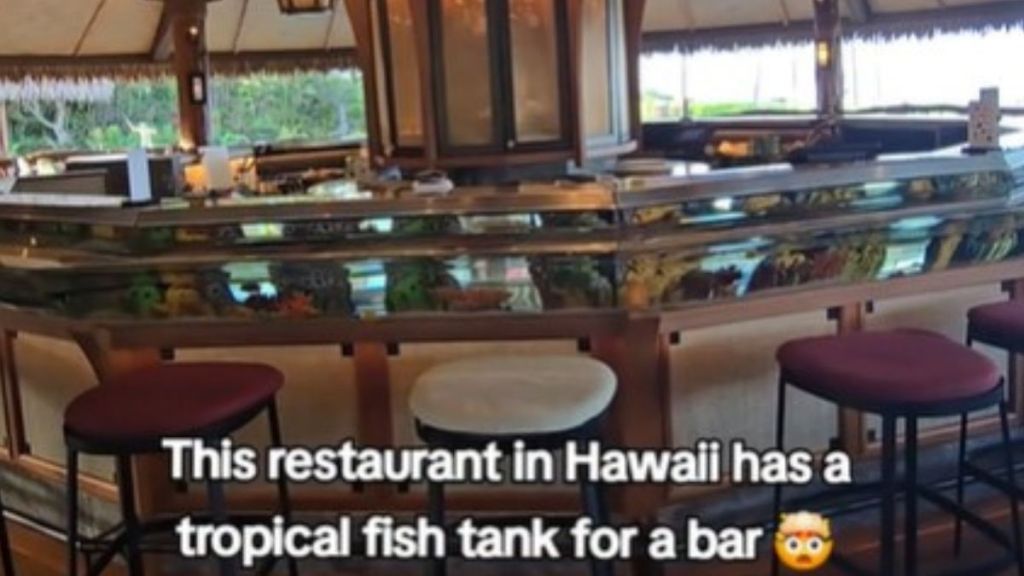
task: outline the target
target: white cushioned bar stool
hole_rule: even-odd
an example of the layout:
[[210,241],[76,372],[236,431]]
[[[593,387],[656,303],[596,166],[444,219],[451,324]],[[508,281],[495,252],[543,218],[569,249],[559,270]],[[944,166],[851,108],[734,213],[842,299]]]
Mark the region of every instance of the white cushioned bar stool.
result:
[[[613,371],[601,362],[580,356],[496,356],[470,359],[443,364],[426,372],[417,380],[410,397],[410,406],[420,437],[429,447],[455,449],[482,448],[493,442],[506,450],[519,440],[529,448],[559,450],[571,441],[587,442],[600,439],[602,421],[616,393],[617,380]],[[598,525],[605,525],[610,521],[601,486],[582,482],[581,489],[584,512]],[[443,526],[445,522],[444,486],[432,482],[429,487],[429,518],[434,525]],[[592,561],[591,568],[594,576],[612,576],[612,563]],[[430,566],[433,576],[444,576],[447,562],[440,560]]]

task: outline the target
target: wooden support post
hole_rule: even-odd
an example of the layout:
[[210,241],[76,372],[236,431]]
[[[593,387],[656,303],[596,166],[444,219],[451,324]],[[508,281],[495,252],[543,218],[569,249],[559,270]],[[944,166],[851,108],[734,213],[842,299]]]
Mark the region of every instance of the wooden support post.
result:
[[371,7],[368,0],[345,0],[345,5],[350,23],[356,42],[356,53],[363,78],[368,144],[370,151],[374,158],[382,158],[386,155],[381,127],[381,114],[387,115],[386,110],[380,110],[379,101],[378,83],[383,81],[378,78],[377,57],[374,40],[376,32],[373,28],[373,20],[371,14]]
[[817,89],[817,111],[820,118],[834,125],[842,111],[843,81],[841,43],[841,20],[839,0],[814,0],[816,85]]
[[[394,446],[394,433],[390,386],[390,375],[387,345],[382,343],[356,343],[353,348],[357,403],[358,407],[357,440],[361,446],[381,448]],[[374,485],[365,487],[367,495],[385,503],[397,493],[396,487],[389,485]]]
[[[1019,422],[1024,423],[1024,368],[1024,355],[1008,353],[1008,365],[1007,384],[1009,391],[1010,408]],[[1019,279],[1004,284],[1010,300],[1017,301],[1024,301],[1024,280]]]
[[[670,336],[661,333],[659,317],[641,317],[631,318],[623,332],[615,336],[592,339],[592,355],[612,367],[618,378],[618,389],[610,420],[610,446],[635,449],[666,449],[672,445],[672,434],[670,388]],[[657,513],[669,502],[670,490],[667,485],[635,484],[621,487],[612,494],[613,510],[626,522],[637,524],[649,529],[658,522]],[[634,556],[631,573],[637,576],[657,576],[663,573],[663,566],[643,553]]]
[[646,4],[646,0],[625,0],[624,10],[625,16],[626,51],[628,60],[627,65],[629,96],[629,109],[631,133],[631,137],[639,142],[640,147],[643,148],[642,119],[641,115],[642,99],[640,80],[640,61],[642,52],[643,22]]
[[[612,410],[610,421],[610,445],[617,447],[663,449],[671,446],[671,403],[667,401],[669,390],[668,358],[669,350],[668,337],[659,333],[659,318],[639,318],[631,320],[622,334],[612,337],[601,337],[592,339],[592,355],[610,366],[618,376],[618,391]],[[668,501],[669,487],[661,485],[632,485],[621,488],[613,498],[617,512],[634,522],[649,522]]]
[[174,53],[173,62],[178,89],[179,111],[179,144],[183,149],[192,150],[207,145],[210,137],[210,81],[209,59],[206,44],[206,0],[175,0],[165,4],[170,19]]
[[[866,452],[867,446],[865,435],[864,416],[861,412],[846,408],[840,408],[839,413],[838,431],[841,448],[852,456],[861,455]],[[836,329],[838,334],[846,334],[863,331],[865,327],[866,307],[860,302],[839,307],[830,311],[830,318],[836,322]]]
[[3,391],[3,405],[6,422],[7,447],[11,459],[15,460],[29,453],[29,449],[24,424],[24,418],[20,390],[20,386],[14,345],[17,333],[3,329],[0,333],[0,379]]
[[7,156],[11,148],[9,126],[9,121],[7,107],[7,103],[4,101],[0,101],[0,157]]
[[[159,349],[148,349],[126,350],[113,349],[100,335],[89,333],[75,334],[75,339],[92,367],[100,385],[139,369],[161,363],[161,354]],[[136,478],[136,505],[140,518],[146,519],[163,512],[173,489],[170,476],[169,459],[164,455],[155,455],[134,458],[134,471]]]

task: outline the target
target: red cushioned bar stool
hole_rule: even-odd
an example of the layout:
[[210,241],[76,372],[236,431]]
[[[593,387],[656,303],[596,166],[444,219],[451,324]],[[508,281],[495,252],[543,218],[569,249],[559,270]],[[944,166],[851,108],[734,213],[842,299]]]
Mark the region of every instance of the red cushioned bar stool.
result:
[[[967,522],[1008,550],[1009,557],[995,559],[1004,566],[1012,557],[1022,571],[1020,525],[1016,498],[1011,496],[1013,531],[1009,536],[932,488],[919,484],[917,479],[918,419],[961,415],[994,407],[999,407],[1002,426],[1002,454],[1012,475],[1013,456],[1009,441],[1009,429],[1003,382],[998,367],[986,357],[939,334],[916,330],[898,330],[801,339],[786,344],[776,353],[780,371],[776,440],[779,449],[784,449],[786,388],[791,386],[840,406],[880,416],[882,420],[881,491],[881,528],[879,570],[865,570],[840,555],[833,555],[833,565],[847,572],[888,576],[896,574],[895,534],[896,530],[895,500],[899,490],[905,494],[905,545],[902,575],[916,576],[918,572],[917,545],[917,505],[919,497]],[[896,450],[897,424],[899,419],[905,420],[904,475],[899,481],[896,476],[897,458]],[[775,489],[775,519],[782,513],[782,486]],[[994,566],[975,567],[963,574],[993,573]],[[771,572],[778,575],[779,567],[777,558]]]
[[[1008,301],[979,306],[970,310],[968,316],[967,345],[972,346],[979,343],[1004,350],[1011,354],[1024,354],[1024,302]],[[980,448],[968,455],[967,446],[967,437],[969,425],[968,415],[963,414],[960,423],[959,469],[957,481],[957,502],[962,503],[964,498],[965,480],[970,475],[1020,499],[1024,494],[1020,488],[1013,480],[1014,470],[1010,469],[1005,479],[998,476],[994,471],[998,466],[991,466],[991,457],[996,447],[988,446]],[[961,551],[962,535],[962,523],[958,520],[955,530],[955,550],[958,555]],[[1007,391],[1012,405],[1015,391],[1011,389]],[[1021,448],[1021,440],[1014,442],[1014,448]]]
[[[275,397],[284,382],[281,373],[269,366],[235,363],[177,363],[144,368],[89,390],[72,401],[65,412],[64,431],[67,451],[68,575],[77,575],[78,529],[78,462],[80,453],[115,457],[123,526],[88,567],[87,574],[99,574],[118,552],[124,555],[131,576],[143,574],[141,541],[148,534],[165,531],[173,525],[163,521],[141,522],[135,508],[135,490],[131,462],[133,456],[162,453],[161,442],[167,438],[199,438],[214,446],[264,412],[268,415],[272,445],[281,447],[281,436]],[[219,524],[228,519],[222,482],[210,481],[207,486],[211,516]],[[277,485],[280,513],[290,522],[290,507],[287,484],[282,478]],[[224,558],[220,563],[221,574],[234,573],[234,563]],[[289,558],[289,572],[293,576],[297,574],[296,562]],[[273,562],[264,566],[264,573],[272,569]]]

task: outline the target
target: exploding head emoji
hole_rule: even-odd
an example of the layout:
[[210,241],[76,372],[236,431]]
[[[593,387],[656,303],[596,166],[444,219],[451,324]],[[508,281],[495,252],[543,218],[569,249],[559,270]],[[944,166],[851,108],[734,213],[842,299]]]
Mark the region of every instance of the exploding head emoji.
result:
[[816,570],[824,565],[831,556],[834,545],[829,521],[820,515],[807,512],[783,515],[775,540],[775,551],[779,561],[785,566],[800,573]]

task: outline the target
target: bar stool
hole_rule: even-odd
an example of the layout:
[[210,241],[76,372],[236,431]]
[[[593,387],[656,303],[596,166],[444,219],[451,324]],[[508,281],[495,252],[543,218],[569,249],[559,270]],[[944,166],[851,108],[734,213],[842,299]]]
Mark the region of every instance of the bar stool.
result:
[[[782,450],[784,442],[786,388],[790,385],[839,406],[879,415],[882,419],[881,491],[881,548],[879,574],[885,576],[895,575],[895,500],[899,484],[905,493],[905,542],[904,575],[917,575],[917,505],[919,497],[967,521],[1014,554],[1022,570],[1020,522],[1015,499],[1011,497],[1013,534],[1007,536],[979,517],[938,492],[917,483],[918,419],[954,416],[998,406],[1001,418],[1004,458],[1011,471],[1013,461],[1003,383],[997,366],[981,354],[937,334],[919,330],[898,330],[801,339],[782,345],[777,354],[780,371],[776,437],[777,446]],[[899,419],[905,419],[904,478],[898,483],[896,477],[896,426]],[[835,554],[832,561],[836,566],[850,572],[869,573]],[[782,512],[782,489],[780,485],[775,491],[775,519]],[[778,558],[773,558],[772,574],[779,574]],[[981,574],[976,567],[969,574]]]
[[[133,456],[162,453],[161,443],[164,438],[198,438],[215,445],[265,411],[269,417],[271,444],[281,446],[281,436],[275,398],[284,378],[275,368],[254,364],[226,363],[181,363],[165,364],[138,370],[85,392],[72,401],[65,413],[64,432],[67,451],[68,575],[77,575],[78,525],[78,462],[80,453],[115,457],[123,526],[109,544],[87,568],[87,574],[99,574],[118,552],[125,554],[130,576],[143,574],[141,542],[146,534],[168,530],[167,522],[140,522],[135,506],[135,489],[131,461]],[[228,519],[222,483],[210,480],[206,485],[213,520],[221,524]],[[288,523],[291,515],[287,483],[282,479],[277,484],[280,512]],[[221,574],[233,573],[235,565],[228,559],[221,559]],[[294,559],[289,559],[289,574],[296,576],[298,570]]]
[[[482,448],[493,442],[506,450],[517,441],[523,441],[529,449],[561,450],[570,441],[586,442],[600,439],[602,420],[616,394],[617,382],[615,374],[605,365],[589,358],[573,356],[544,356],[527,358],[507,356],[503,357],[484,357],[443,364],[424,373],[417,381],[411,393],[409,404],[416,421],[418,435],[429,447],[454,449]],[[584,511],[597,525],[608,525],[609,515],[601,486],[583,481],[580,486]],[[431,482],[428,486],[429,519],[434,526],[445,526],[444,485]],[[593,560],[590,567],[594,576],[612,576],[612,563]],[[444,559],[432,562],[431,571],[434,576],[446,575],[447,563]]]
[[[968,312],[967,344],[972,347],[976,342],[1004,350],[1011,354],[1024,354],[1024,303],[1016,301],[1007,301],[975,307]],[[964,497],[965,477],[972,476],[996,487],[1006,493],[1020,499],[1024,493],[1013,481],[1012,475],[1015,471],[1010,468],[1007,481],[995,475],[987,468],[974,462],[981,460],[992,451],[990,447],[982,448],[969,455],[967,450],[968,418],[966,414],[961,416],[958,460],[959,465],[956,494],[958,503],[962,504]],[[962,543],[962,522],[958,519],[955,528],[955,551],[959,555]],[[1009,394],[1012,402],[1014,392],[1011,388]],[[1013,445],[1018,446],[1022,443],[1018,439]]]

